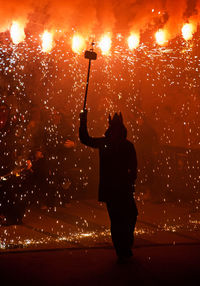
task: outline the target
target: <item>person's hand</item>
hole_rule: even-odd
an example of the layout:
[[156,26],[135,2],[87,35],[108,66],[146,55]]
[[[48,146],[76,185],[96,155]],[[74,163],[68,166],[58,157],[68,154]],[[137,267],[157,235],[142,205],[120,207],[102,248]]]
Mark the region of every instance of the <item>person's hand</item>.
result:
[[83,109],[80,114],[80,120],[82,121],[86,121],[87,120],[87,116],[88,110],[87,109]]

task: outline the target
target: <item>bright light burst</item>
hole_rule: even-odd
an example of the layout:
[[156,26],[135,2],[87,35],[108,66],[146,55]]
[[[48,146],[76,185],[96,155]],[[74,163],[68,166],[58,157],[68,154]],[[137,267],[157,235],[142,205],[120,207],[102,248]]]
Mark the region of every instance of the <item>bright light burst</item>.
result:
[[79,35],[74,35],[72,41],[72,49],[74,52],[79,54],[83,50],[85,45],[85,41],[83,37]]
[[164,30],[160,30],[156,32],[155,37],[158,44],[162,46],[162,45],[166,44],[167,40],[166,42],[166,34]]
[[18,22],[14,21],[12,24],[10,31],[10,33],[12,40],[14,44],[18,44],[24,40],[25,39],[24,26]]
[[104,35],[101,39],[99,43],[99,46],[102,52],[103,55],[108,54],[109,51],[111,47],[111,39],[108,35]]
[[45,31],[42,36],[42,48],[43,52],[49,53],[52,50],[53,46],[53,37],[52,33],[51,33],[47,31]]
[[131,34],[128,39],[127,42],[128,40],[128,45],[131,50],[134,49],[136,49],[139,45],[139,40],[140,42],[139,37],[139,35],[135,34]]
[[193,36],[194,30],[194,26],[191,24],[188,23],[186,24],[182,27],[182,34],[183,38],[187,41],[187,40],[191,40]]

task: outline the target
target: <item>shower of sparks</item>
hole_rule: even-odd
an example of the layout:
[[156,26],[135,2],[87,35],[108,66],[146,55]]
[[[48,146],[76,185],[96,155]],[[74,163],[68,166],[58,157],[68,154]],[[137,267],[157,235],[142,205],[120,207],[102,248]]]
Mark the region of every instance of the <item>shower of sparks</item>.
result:
[[[190,43],[179,37],[164,47],[158,47],[153,40],[145,42],[141,41],[134,53],[130,49],[123,34],[112,40],[112,59],[103,55],[98,55],[98,60],[93,66],[91,72],[92,79],[90,87],[90,93],[95,96],[88,97],[88,104],[91,110],[89,114],[89,133],[95,136],[102,135],[107,127],[107,114],[121,110],[127,127],[130,140],[135,143],[139,155],[145,132],[143,126],[144,122],[152,127],[158,138],[154,152],[154,164],[152,168],[148,164],[140,165],[136,188],[140,201],[145,202],[144,188],[153,187],[152,194],[158,196],[164,207],[168,200],[174,200],[181,204],[187,202],[192,212],[199,212],[200,202],[199,196],[200,172],[200,159],[199,155],[200,145],[200,99],[199,95],[200,81],[200,54],[199,50],[200,42],[199,36],[194,34]],[[44,55],[39,47],[40,38],[30,35],[19,45],[14,46],[6,35],[2,36],[0,47],[0,70],[2,83],[1,102],[10,105],[10,116],[9,131],[1,130],[1,149],[2,155],[0,179],[1,184],[12,181],[11,189],[13,195],[8,203],[12,206],[19,201],[25,201],[29,206],[37,195],[36,205],[39,206],[43,199],[43,195],[48,198],[50,194],[47,189],[44,194],[39,192],[29,183],[23,190],[22,185],[26,179],[27,173],[20,172],[26,164],[38,142],[38,135],[43,136],[48,164],[52,171],[47,180],[51,190],[55,189],[56,204],[60,207],[64,206],[66,198],[70,200],[79,197],[84,197],[92,184],[98,180],[98,175],[96,171],[97,159],[94,151],[81,145],[78,138],[79,114],[85,89],[85,81],[86,67],[84,57],[75,55],[68,44],[71,35],[66,34],[56,42],[56,49],[52,50],[53,44],[52,34],[46,31],[47,43],[42,46],[44,52],[53,52]],[[77,241],[98,235],[92,231],[78,231],[69,235],[65,234],[62,226],[59,222],[60,233],[54,238],[34,239],[30,237],[24,240],[20,236],[14,241],[10,238],[11,228],[4,228],[0,244],[2,249],[11,247],[16,244],[27,247],[32,244],[41,245],[46,245],[52,241]],[[162,225],[160,230],[175,232],[185,227],[178,221],[172,222],[167,220]],[[99,45],[103,54],[108,54],[111,49],[111,38],[107,36]],[[199,218],[190,218],[189,230],[199,229]],[[160,30],[157,40],[160,46],[166,43],[165,37]],[[60,166],[65,171],[62,180],[58,182],[58,177]],[[9,192],[9,188],[5,188],[4,195]],[[72,172],[71,178],[67,172]],[[73,148],[66,148],[65,145]],[[61,118],[59,123],[59,114]]]
[[24,26],[18,22],[14,21],[12,24],[11,28],[10,29],[10,33],[12,40],[14,44],[18,44],[23,41],[24,41],[25,37]]

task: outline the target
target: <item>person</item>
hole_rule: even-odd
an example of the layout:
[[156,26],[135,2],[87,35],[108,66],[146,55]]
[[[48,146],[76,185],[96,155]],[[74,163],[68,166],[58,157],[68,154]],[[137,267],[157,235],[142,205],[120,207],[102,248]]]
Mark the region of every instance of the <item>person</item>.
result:
[[120,261],[125,261],[130,259],[132,255],[132,248],[134,237],[134,231],[138,213],[133,194],[134,192],[134,186],[137,175],[137,161],[136,152],[133,144],[127,140],[127,130],[124,125],[121,113],[119,114],[115,113],[112,119],[109,114],[109,126],[105,133],[105,136],[97,138],[89,136],[87,128],[87,109],[80,113],[80,122],[79,135],[81,143],[91,147],[99,149],[100,163],[99,199],[99,201],[107,203],[106,204],[111,223],[111,236],[116,253]]
[[54,199],[52,193],[51,186],[48,181],[49,179],[49,166],[41,147],[39,147],[34,151],[33,158],[31,162],[30,170],[31,174],[30,180],[34,188],[34,199],[33,197],[34,202],[38,202],[38,203],[42,209],[46,209],[47,205],[51,204]]

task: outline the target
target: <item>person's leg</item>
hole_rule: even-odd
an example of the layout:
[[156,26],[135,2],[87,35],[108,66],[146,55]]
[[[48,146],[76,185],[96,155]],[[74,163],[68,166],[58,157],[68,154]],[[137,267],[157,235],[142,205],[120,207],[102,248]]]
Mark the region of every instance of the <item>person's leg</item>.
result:
[[107,209],[110,217],[111,223],[111,233],[113,244],[115,248],[118,257],[130,257],[132,256],[132,252],[131,248],[133,244],[133,233],[135,226],[137,216],[134,216],[134,209],[132,209],[132,204],[129,202],[110,202],[112,203],[107,203]]

